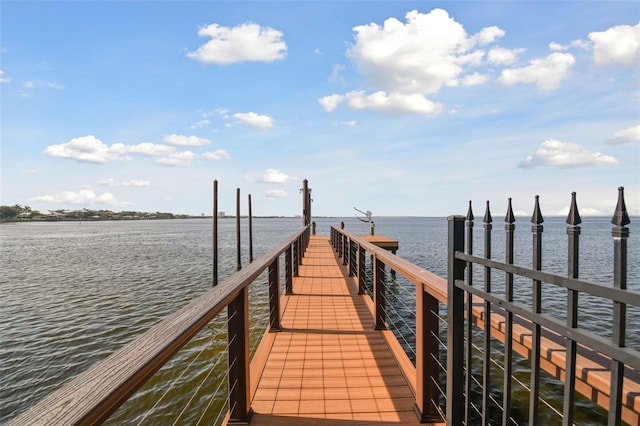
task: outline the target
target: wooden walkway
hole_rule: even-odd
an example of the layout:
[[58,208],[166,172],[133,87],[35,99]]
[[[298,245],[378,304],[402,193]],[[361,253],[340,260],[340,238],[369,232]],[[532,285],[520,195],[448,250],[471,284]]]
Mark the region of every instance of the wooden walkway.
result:
[[[313,236],[293,285],[294,294],[283,298],[282,332],[271,333],[271,349],[267,355],[255,355],[253,363],[264,366],[252,402],[253,415],[250,425],[298,425],[401,424],[406,425],[419,424],[413,409],[415,401],[413,393],[379,331],[374,330],[374,320],[353,279],[345,278],[346,270],[339,265],[327,237]],[[262,361],[255,357],[266,357]]]

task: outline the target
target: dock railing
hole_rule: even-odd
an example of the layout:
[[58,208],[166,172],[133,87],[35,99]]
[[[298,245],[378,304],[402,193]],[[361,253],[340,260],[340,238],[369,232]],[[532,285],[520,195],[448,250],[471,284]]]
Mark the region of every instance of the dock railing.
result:
[[[564,425],[573,425],[577,392],[608,411],[608,425],[640,424],[640,352],[625,345],[627,327],[637,337],[638,324],[626,320],[627,307],[640,308],[640,292],[626,289],[628,220],[622,187],[613,221],[614,273],[611,287],[578,279],[580,219],[573,194],[568,222],[568,277],[541,271],[542,253],[542,218],[537,196],[532,220],[533,248],[532,268],[514,264],[514,218],[510,202],[505,220],[506,260],[502,262],[491,259],[491,216],[488,203],[484,219],[484,257],[473,255],[473,214],[470,206],[467,215],[449,217],[448,279],[436,275],[366,241],[361,237],[337,227],[331,227],[330,241],[351,276],[357,280],[361,294],[370,293],[376,328],[382,331],[415,394],[415,410],[422,422],[445,421],[450,425],[495,423],[501,418],[502,425],[517,424],[512,415],[514,381],[520,380],[514,372],[515,352],[529,361],[530,384],[521,386],[529,391],[528,425],[539,424],[540,401],[557,414]],[[404,329],[412,327],[410,338],[389,331],[395,327],[389,319],[394,295],[387,289],[386,268],[415,285],[415,324],[403,324]],[[603,338],[578,321],[578,297],[587,294],[612,305],[612,339]],[[543,287],[566,289],[566,322],[548,313],[543,313]],[[554,407],[542,397],[540,380],[543,369],[562,386],[564,395],[560,408]],[[513,299],[515,290],[520,294],[532,294],[529,306]],[[493,364],[502,370],[502,382],[491,370]],[[473,272],[473,264],[480,265],[483,271]],[[529,283],[526,291],[520,287],[523,280]],[[504,277],[491,274],[501,271]]]
[[14,425],[97,424],[103,422],[150,378],[217,315],[227,308],[228,368],[228,421],[245,422],[250,416],[249,303],[248,298],[249,286],[264,272],[268,271],[269,301],[269,321],[270,331],[276,331],[280,326],[280,276],[279,265],[282,257],[285,265],[285,292],[291,292],[293,279],[297,272],[310,238],[310,225],[305,225],[282,243],[178,311],[169,316],[140,336],[45,398],[8,423]]

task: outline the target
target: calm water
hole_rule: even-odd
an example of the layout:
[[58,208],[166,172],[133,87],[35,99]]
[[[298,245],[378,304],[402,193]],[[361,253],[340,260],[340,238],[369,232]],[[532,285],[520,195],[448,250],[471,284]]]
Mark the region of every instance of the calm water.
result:
[[[0,423],[6,422],[66,382],[210,288],[212,283],[211,219],[186,220],[103,222],[16,223],[0,225],[1,256],[0,273]],[[201,409],[184,412],[177,424],[196,424],[212,393],[226,394],[226,390],[217,388],[214,378],[223,374],[223,368],[211,372],[212,359],[220,358],[226,338],[222,318],[211,323],[165,368],[113,417],[112,423],[172,423],[188,401]],[[442,276],[446,276],[446,218],[378,218],[375,233],[398,239],[401,243],[398,255]],[[586,218],[582,224],[580,276],[594,282],[610,283],[612,275],[612,245],[609,218]],[[284,219],[254,219],[254,259],[299,229],[301,218]],[[552,218],[545,221],[543,269],[566,274],[566,236],[564,220]],[[220,220],[220,281],[235,271],[235,220]],[[581,303],[580,320],[594,323],[596,332],[608,337],[610,307],[585,298]],[[628,281],[630,287],[640,291],[640,253],[636,236],[639,219],[631,223]],[[529,220],[518,218],[516,236],[516,263],[531,264]],[[329,226],[344,220],[347,229],[363,234],[368,233],[368,225],[351,218],[317,218],[318,234],[329,234]],[[266,317],[266,286],[259,283],[250,295],[258,307],[254,315],[258,322]],[[640,316],[637,310],[630,310],[628,332],[629,344],[640,349],[638,335]],[[504,231],[499,222],[494,222],[493,258],[503,259]],[[544,311],[554,312],[564,303],[562,295],[549,291]],[[243,221],[243,265],[249,264],[246,221]],[[476,253],[482,253],[482,223],[476,223]],[[398,280],[398,294],[412,298],[411,286]],[[215,402],[204,420],[213,421],[221,403]],[[168,394],[155,408],[158,394]],[[182,365],[191,365],[186,377]],[[147,418],[144,412],[154,407]]]

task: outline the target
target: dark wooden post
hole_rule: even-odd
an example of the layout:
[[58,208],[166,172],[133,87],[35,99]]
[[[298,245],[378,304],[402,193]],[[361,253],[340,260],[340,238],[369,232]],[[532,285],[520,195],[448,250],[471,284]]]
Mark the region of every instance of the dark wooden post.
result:
[[279,265],[279,258],[276,258],[269,266],[268,277],[269,275],[269,290],[270,312],[270,331],[281,331],[280,318],[280,306],[279,302],[280,298]]
[[299,246],[299,238],[298,239],[297,237],[293,243],[292,262],[293,270],[293,276],[298,277],[299,275],[299,269],[298,258],[299,254],[298,254],[300,249]]
[[366,252],[360,245],[358,248],[358,287],[359,289],[358,294],[362,295],[365,294],[365,282],[366,274],[365,270],[366,266]]
[[253,242],[252,221],[252,207],[251,194],[248,194],[248,221],[249,243],[249,258],[250,262],[253,262]]
[[[529,415],[529,424],[533,425],[538,424],[538,417],[540,382],[540,349],[541,327],[538,323],[532,323],[531,369]],[[541,213],[539,202],[539,196],[536,194],[534,209],[531,220],[533,254],[532,265],[534,270],[541,270],[542,266],[542,236],[544,219]],[[533,286],[532,293],[533,297],[532,304],[532,312],[535,314],[540,314],[542,305],[542,294],[541,281],[537,280],[533,280],[532,285]]]
[[[483,308],[484,314],[484,343],[483,348],[484,352],[483,361],[483,388],[482,411],[482,424],[486,426],[491,418],[490,413],[490,407],[491,367],[492,362],[491,355],[491,303],[485,299]],[[484,257],[490,260],[492,255],[491,250],[492,217],[490,211],[490,202],[486,201],[486,208],[483,220],[484,226]],[[491,268],[486,266],[483,268],[484,288],[485,293],[491,293]]]
[[[566,346],[566,354],[565,383],[563,401],[563,425],[568,426],[573,425],[574,411],[575,381],[577,343],[571,339],[567,339]],[[569,226],[567,227],[568,243],[568,276],[571,278],[578,278],[579,274],[579,240],[581,219],[578,210],[576,199],[576,193],[572,192],[570,210],[566,222]],[[578,292],[568,288],[567,313],[567,326],[573,328],[577,328],[578,324]]]
[[449,216],[448,221],[448,283],[447,314],[448,318],[447,333],[447,389],[446,420],[448,425],[463,425],[464,412],[464,325],[465,321],[464,314],[464,291],[456,286],[456,281],[464,279],[465,262],[455,258],[455,253],[464,251],[464,216]]
[[293,294],[293,271],[292,262],[293,264],[292,257],[292,247],[293,246],[289,245],[285,253],[285,276],[286,274],[285,290],[286,294]]
[[[505,310],[505,332],[504,365],[503,394],[503,405],[502,426],[509,426],[511,422],[512,390],[513,354],[513,312],[509,310]],[[515,217],[513,213],[511,197],[509,198],[507,212],[505,219],[506,244],[505,251],[506,263],[513,264],[514,258],[514,243]],[[505,302],[513,302],[513,291],[514,278],[512,273],[506,273],[505,284]]]
[[241,261],[241,242],[240,238],[241,234],[240,225],[240,188],[237,188],[236,201],[236,234],[237,256],[237,270],[240,270],[242,268]]
[[342,257],[343,261],[343,265],[347,265],[348,264],[349,252],[349,238],[345,235],[343,235],[343,255]]
[[385,289],[385,266],[383,262],[379,260],[377,256],[374,256],[374,285],[373,289],[375,312],[375,330],[382,330],[386,329],[386,312]]
[[[627,240],[629,236],[629,229],[626,225],[630,223],[624,198],[624,187],[619,187],[618,199],[614,216],[611,222],[615,225],[612,231],[614,242],[614,288],[627,290]],[[609,413],[608,422],[609,426],[617,425],[621,423],[622,394],[624,374],[624,364],[619,361],[612,361],[611,370],[611,383]],[[613,312],[613,327],[612,342],[614,346],[621,347],[626,346],[625,338],[626,330],[626,304],[614,301]]]
[[438,423],[442,420],[438,409],[439,391],[439,343],[438,339],[439,333],[439,303],[437,299],[425,292],[422,285],[416,285],[416,398],[415,411],[422,423]]
[[218,181],[214,179],[213,186],[213,214],[212,221],[213,235],[212,239],[213,247],[213,286],[216,286],[218,283]]
[[228,306],[228,339],[229,397],[230,414],[229,423],[248,423],[252,413],[250,408],[249,337],[248,296],[248,288],[243,288],[236,297]]

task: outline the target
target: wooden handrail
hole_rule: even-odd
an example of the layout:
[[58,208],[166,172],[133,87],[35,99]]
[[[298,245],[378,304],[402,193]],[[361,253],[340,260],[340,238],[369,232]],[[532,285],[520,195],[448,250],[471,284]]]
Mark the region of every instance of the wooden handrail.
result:
[[76,424],[85,425],[101,423],[105,420],[176,353],[219,313],[226,307],[283,253],[289,253],[292,245],[299,244],[301,238],[309,231],[310,225],[303,227],[288,239],[243,269],[235,273],[222,283],[210,290],[169,316],[140,336],[45,398],[25,412],[11,421],[8,425],[59,425]]

